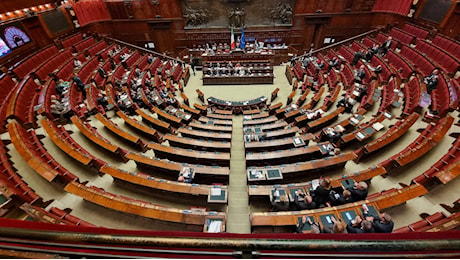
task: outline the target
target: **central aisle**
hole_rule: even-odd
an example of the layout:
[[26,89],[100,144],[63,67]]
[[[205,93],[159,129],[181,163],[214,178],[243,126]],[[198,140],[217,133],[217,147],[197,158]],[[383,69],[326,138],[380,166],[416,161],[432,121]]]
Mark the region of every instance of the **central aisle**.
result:
[[228,206],[226,231],[230,233],[251,233],[251,227],[249,218],[248,193],[246,170],[246,166],[243,132],[243,115],[233,115],[233,122],[232,138],[231,149],[230,171],[229,182],[229,189]]

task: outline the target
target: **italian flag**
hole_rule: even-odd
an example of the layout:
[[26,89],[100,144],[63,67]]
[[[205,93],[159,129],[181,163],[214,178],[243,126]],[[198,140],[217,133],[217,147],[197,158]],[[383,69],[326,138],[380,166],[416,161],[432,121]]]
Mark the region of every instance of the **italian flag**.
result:
[[233,26],[231,29],[231,49],[235,49],[235,42],[233,30]]

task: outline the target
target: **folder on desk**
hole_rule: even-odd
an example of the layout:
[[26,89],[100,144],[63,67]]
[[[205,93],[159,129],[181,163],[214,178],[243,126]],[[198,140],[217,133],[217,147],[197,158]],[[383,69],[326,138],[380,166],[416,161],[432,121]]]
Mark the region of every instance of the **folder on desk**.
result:
[[211,188],[211,196],[217,196],[221,195],[221,188]]
[[379,131],[385,126],[379,122],[375,122],[377,123],[374,123],[372,127],[377,131]]

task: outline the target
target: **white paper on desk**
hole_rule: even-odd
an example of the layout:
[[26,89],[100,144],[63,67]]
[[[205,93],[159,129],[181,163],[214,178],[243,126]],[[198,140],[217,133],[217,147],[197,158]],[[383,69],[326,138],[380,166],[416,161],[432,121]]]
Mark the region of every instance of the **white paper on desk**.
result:
[[208,232],[211,233],[219,233],[221,230],[222,222],[223,221],[215,220],[211,222],[208,228]]
[[243,118],[246,120],[251,120],[252,118],[253,117],[249,115],[245,115]]
[[354,124],[356,124],[360,122],[355,118],[353,117],[349,120]]
[[211,196],[217,196],[221,195],[221,188],[211,188]]
[[359,92],[355,90],[354,92],[353,90],[353,95],[358,96],[361,94]]
[[316,190],[316,189],[319,185],[320,184],[319,179],[315,179],[313,180],[312,181],[312,189],[315,190]]
[[366,136],[362,133],[360,132],[355,135],[360,139],[364,139],[365,137]]
[[384,125],[379,122],[375,122],[377,123],[374,123],[372,127],[377,131],[381,130],[384,126]]

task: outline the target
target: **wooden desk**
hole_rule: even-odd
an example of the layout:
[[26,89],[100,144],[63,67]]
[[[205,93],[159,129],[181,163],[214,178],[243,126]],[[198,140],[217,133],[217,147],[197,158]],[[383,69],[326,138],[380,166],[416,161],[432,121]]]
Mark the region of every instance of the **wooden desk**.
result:
[[68,155],[84,165],[90,165],[92,162],[93,158],[92,158],[79,149],[77,149],[74,147],[60,136],[52,125],[52,124],[49,119],[45,118],[41,119],[41,123],[43,127],[47,134],[53,142],[54,143],[63,151]]
[[158,158],[148,157],[138,153],[134,153],[130,152],[132,153],[128,153],[126,157],[131,160],[135,161],[138,166],[144,166],[151,167],[155,168],[164,172],[169,172],[169,173],[173,172],[176,177],[183,167],[190,167],[194,169],[196,174],[202,174],[224,176],[229,176],[229,167],[208,166],[187,164],[180,163],[167,160],[161,160]]
[[163,138],[168,141],[170,145],[183,148],[190,149],[210,151],[230,152],[231,146],[231,142],[223,141],[213,141],[209,140],[205,141],[186,137],[180,137],[176,135],[166,134]]
[[89,126],[83,122],[77,117],[72,115],[71,120],[84,136],[100,147],[125,161],[126,161],[126,158],[125,158],[121,148],[113,144],[108,140],[99,134],[95,131],[90,130]]
[[290,163],[307,161],[313,157],[321,157],[324,153],[321,147],[323,145],[329,144],[329,142],[325,142],[317,144],[310,146],[305,146],[297,148],[292,148],[288,150],[280,150],[272,152],[253,153],[251,152],[246,153],[246,162],[247,166],[262,165],[268,165],[286,163]]
[[253,125],[258,125],[269,124],[277,121],[278,119],[277,117],[273,116],[263,118],[259,119],[245,119],[248,118],[250,117],[248,115],[246,118],[244,118],[243,123],[244,126]]
[[296,147],[294,143],[294,138],[298,138],[304,142],[304,145],[308,145],[309,141],[313,139],[314,135],[310,133],[306,133],[299,136],[289,137],[288,137],[281,139],[266,140],[257,142],[245,142],[245,147],[246,151],[270,151],[284,149],[288,149]]
[[143,125],[136,120],[131,118],[123,112],[121,111],[117,111],[116,113],[119,117],[123,119],[125,123],[126,124],[130,126],[154,140],[154,141],[159,142],[161,141],[161,138],[157,131],[147,126]]
[[198,118],[198,121],[202,122],[202,123],[215,125],[232,126],[233,124],[233,123],[231,119],[229,120],[222,120],[210,118],[202,116]]
[[90,187],[74,182],[70,182],[65,188],[65,190],[88,201],[104,207],[123,212],[159,220],[196,225],[204,225],[207,216],[216,216],[225,217],[225,213],[219,212],[209,212],[186,210],[157,205],[148,202],[136,200],[106,192],[104,190],[94,187]]
[[244,110],[249,110],[256,107],[258,108],[263,107],[267,106],[266,105],[267,98],[265,96],[261,96],[261,97],[255,99],[243,101],[229,101],[223,100],[213,97],[209,97],[207,100],[209,105],[215,107],[219,109],[230,110],[234,112],[232,113],[239,113],[243,111]]
[[177,131],[185,137],[187,137],[199,139],[214,140],[218,140],[230,142],[231,140],[231,133],[222,133],[205,131],[189,129],[190,128],[179,128]]
[[153,117],[149,115],[142,110],[137,108],[136,113],[142,117],[142,121],[147,122],[155,128],[156,130],[168,133],[171,132],[175,131],[174,130],[170,124],[168,123]]
[[[329,124],[333,121],[334,121],[338,118],[339,114],[343,113],[344,109],[344,107],[340,107],[334,111],[322,117],[312,121],[308,123],[306,129],[311,132],[316,131],[317,129]],[[297,125],[301,120],[300,117],[299,117],[295,119]]]
[[232,126],[217,126],[212,124],[208,124],[202,123],[199,121],[196,121],[189,123],[188,126],[193,128],[205,130],[209,131],[222,132],[232,132]]
[[232,120],[233,116],[232,115],[228,115],[213,113],[209,113],[208,112],[207,117],[214,119],[225,120]]
[[240,85],[263,84],[273,84],[274,77],[273,73],[259,73],[257,74],[253,74],[241,76],[240,75],[236,76],[215,76],[203,75],[203,85]]
[[[184,183],[157,178],[147,174],[130,172],[120,169],[114,167],[109,165],[104,165],[106,166],[101,167],[100,172],[103,173],[108,174],[114,178],[118,179],[139,185],[156,189],[166,191],[177,193],[184,193],[188,194],[197,195],[208,196],[209,193],[213,185],[194,184]],[[227,188],[227,186],[222,186],[222,188]]]
[[196,109],[194,109],[189,106],[185,104],[181,104],[181,106],[180,107],[186,112],[190,113],[192,116],[192,118],[196,119],[200,117],[201,115],[201,111]]
[[146,145],[138,136],[134,136],[118,127],[118,126],[101,114],[99,113],[94,116],[104,125],[105,129],[106,128],[110,131],[124,140],[135,145],[140,149],[143,151],[146,151]]
[[32,152],[26,144],[23,139],[24,138],[20,133],[18,128],[23,126],[18,123],[14,121],[7,124],[8,131],[10,135],[11,140],[15,147],[18,152],[31,168],[33,169],[45,179],[51,183],[59,174],[58,172],[50,167],[46,164]]
[[179,127],[183,125],[182,119],[179,118],[175,116],[171,115],[160,109],[154,106],[153,108],[152,106],[152,111],[156,113],[158,117],[164,120],[165,120],[171,124],[175,127]]
[[271,131],[275,130],[282,129],[288,126],[288,124],[287,122],[283,120],[280,120],[269,124],[259,125],[255,125],[257,126],[263,131]]
[[408,117],[399,125],[398,123],[389,130],[383,135],[369,143],[364,146],[362,153],[358,153],[358,155],[366,155],[376,151],[388,145],[400,137],[407,132],[410,128],[418,119],[420,115],[415,112]]
[[448,115],[441,121],[439,121],[437,125],[439,127],[421,143],[416,145],[416,146],[409,150],[399,154],[399,156],[395,160],[401,167],[417,159],[433,148],[445,135],[454,121],[453,117]]
[[277,139],[285,137],[291,137],[295,135],[299,130],[299,128],[295,126],[294,127],[290,127],[285,129],[267,132],[265,138],[268,140],[273,139]]
[[147,148],[153,149],[156,157],[161,158],[165,158],[171,160],[183,162],[194,163],[199,164],[212,165],[229,166],[230,162],[230,153],[211,152],[207,152],[195,150],[178,148],[169,146],[162,145],[157,143],[149,143]]

